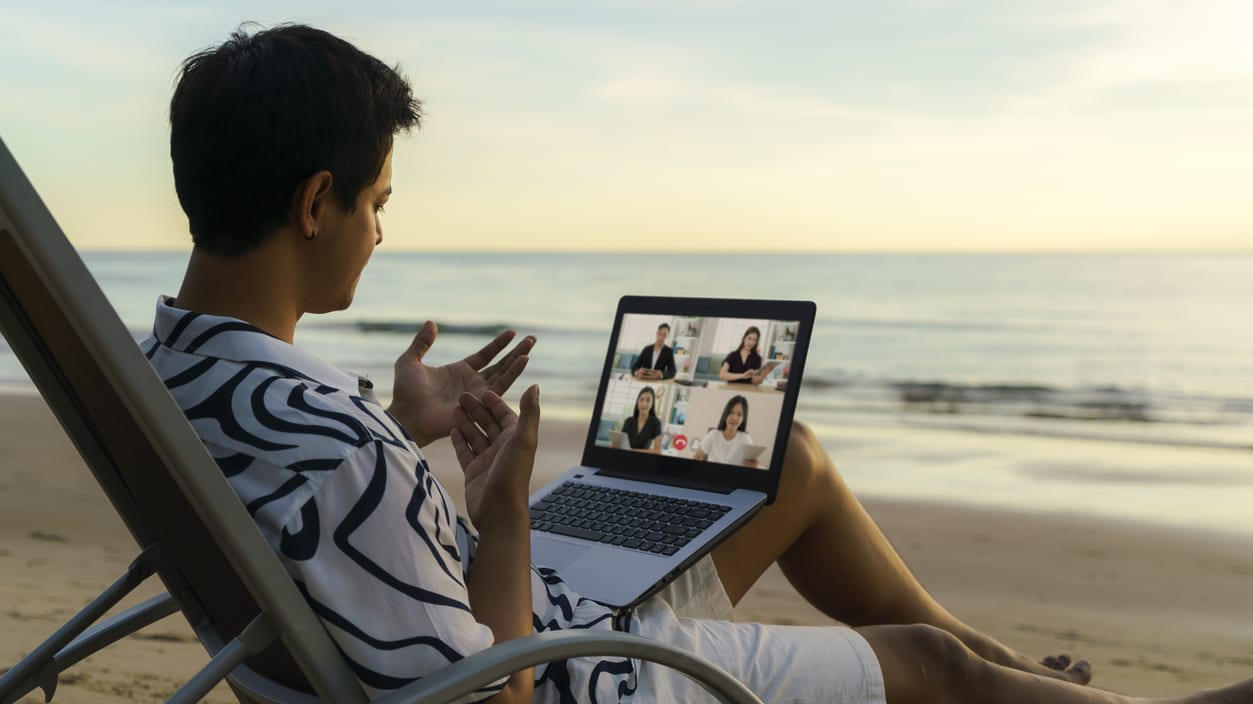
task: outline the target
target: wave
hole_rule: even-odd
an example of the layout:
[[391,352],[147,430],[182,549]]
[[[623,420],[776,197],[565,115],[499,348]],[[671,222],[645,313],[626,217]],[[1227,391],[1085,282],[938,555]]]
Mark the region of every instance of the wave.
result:
[[1125,443],[1140,445],[1209,449],[1246,452],[1253,451],[1249,424],[1221,426],[1164,421],[1136,422],[1091,422],[1087,419],[1068,417],[1064,414],[1038,416],[980,412],[927,413],[904,410],[893,404],[818,402],[807,400],[798,406],[798,418],[826,427],[862,426],[924,429],[984,435],[1020,436]]
[[[503,322],[437,322],[440,335],[491,337],[503,331],[512,329],[527,334],[559,336],[586,335],[607,339],[608,328],[594,329],[553,325]],[[369,335],[414,335],[421,327],[424,321],[416,320],[361,319],[357,320],[315,320],[302,323],[302,329],[310,329],[323,332],[337,330]]]
[[832,411],[919,417],[943,417],[978,416],[1025,419],[1045,422],[1058,421],[1128,425],[1189,427],[1214,432],[1253,427],[1253,399],[1159,392],[1102,385],[1069,388],[1039,383],[966,383],[937,381],[865,379],[828,373],[805,378],[803,384],[807,391],[821,391],[804,397],[805,406]]
[[856,318],[852,317],[829,317],[820,315],[817,319],[818,325],[851,328],[940,330],[971,332],[1002,332],[1031,327],[1039,323],[1019,323],[1009,322],[981,323],[962,320],[923,319]]
[[1082,429],[1071,426],[1050,426],[1039,424],[998,425],[994,423],[972,422],[972,418],[957,422],[934,423],[922,418],[903,419],[903,424],[910,427],[932,428],[982,434],[1015,435],[1083,440],[1097,440],[1144,445],[1246,451],[1253,451],[1253,443],[1227,438],[1190,437],[1185,434],[1171,435],[1156,435],[1141,433],[1120,432],[1116,429],[1106,429],[1103,433],[1094,428]]
[[1031,418],[1151,422],[1158,420],[1152,416],[1153,404],[1145,394],[1106,387],[1068,391],[1045,385],[1025,384],[982,384],[966,385],[938,382],[895,382],[890,385],[896,390],[902,403],[920,410],[959,412],[964,408],[1007,406],[1025,406],[1020,415]]
[[[1012,322],[984,323],[961,321],[918,319],[827,318],[821,316],[817,322],[823,327],[894,330],[943,330],[957,332],[1007,332],[1036,325],[1017,324]],[[441,333],[473,335],[493,335],[505,329],[525,330],[532,333],[542,333],[607,337],[609,330],[608,320],[604,325],[594,325],[539,323],[498,321],[485,323],[469,322],[439,322]],[[411,333],[421,326],[422,320],[359,319],[353,320],[308,321],[301,324],[306,327],[349,329],[361,333]]]
[[[412,321],[383,321],[361,320],[350,323],[351,327],[355,330],[362,333],[394,333],[411,335],[421,328],[422,323],[416,323]],[[504,323],[466,324],[445,323],[439,325],[439,334],[445,335],[494,336],[505,330],[517,328]]]

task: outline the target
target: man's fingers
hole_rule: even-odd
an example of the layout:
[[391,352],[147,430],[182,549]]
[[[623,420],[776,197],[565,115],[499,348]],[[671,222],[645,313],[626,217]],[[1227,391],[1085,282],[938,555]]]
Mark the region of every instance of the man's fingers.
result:
[[530,440],[533,442],[537,440],[540,415],[539,390],[538,385],[532,385],[524,391],[520,400],[520,411],[518,419],[519,428],[524,432],[531,435]]
[[505,401],[497,394],[490,390],[484,390],[479,398],[484,407],[499,425],[501,432],[510,430],[517,424],[517,416]]
[[525,357],[534,346],[537,340],[534,336],[528,335],[516,345],[503,357],[498,361],[482,370],[482,374],[486,381],[494,386],[495,378],[511,369],[519,358]]
[[498,394],[502,394],[506,392],[521,374],[525,369],[529,361],[529,357],[525,356],[520,356],[515,359],[511,365],[498,373],[494,374],[487,380],[491,389]]
[[459,428],[455,427],[451,431],[450,436],[457,460],[462,469],[466,469],[473,461],[476,455],[469,445],[465,438],[461,433]]
[[516,335],[516,331],[512,330],[505,330],[500,333],[491,341],[477,352],[466,357],[464,361],[476,371],[481,369],[487,365],[508,343]]
[[490,445],[489,440],[463,407],[457,406],[453,411],[454,429],[458,430],[464,442],[475,456],[482,454]]
[[486,435],[489,441],[495,442],[501,431],[501,421],[494,415],[497,411],[491,408],[482,400],[467,392],[462,394],[459,399],[460,407],[478,426]]
[[432,321],[428,320],[415,336],[405,353],[406,357],[416,358],[417,361],[421,361],[425,354],[429,351],[437,336],[438,332],[437,325]]

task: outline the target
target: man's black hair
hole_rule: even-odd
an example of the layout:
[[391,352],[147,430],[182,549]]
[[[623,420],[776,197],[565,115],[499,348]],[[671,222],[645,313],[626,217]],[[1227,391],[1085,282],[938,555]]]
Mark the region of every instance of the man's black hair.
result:
[[319,170],[331,172],[334,198],[351,213],[358,195],[378,178],[395,134],[420,125],[421,108],[403,74],[326,31],[302,25],[283,25],[251,33],[241,26],[221,45],[190,56],[183,64],[170,106],[171,153],[176,191],[188,219],[195,248],[228,257],[252,248],[289,220],[296,187]]

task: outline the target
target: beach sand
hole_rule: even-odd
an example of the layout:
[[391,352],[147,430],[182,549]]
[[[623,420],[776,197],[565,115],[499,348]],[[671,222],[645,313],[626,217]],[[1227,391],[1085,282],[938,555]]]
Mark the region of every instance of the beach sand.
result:
[[[959,617],[1031,656],[1067,651],[1094,663],[1094,685],[1132,694],[1176,695],[1253,676],[1253,550],[1240,539],[1061,515],[1035,515],[916,502],[867,500],[869,511],[925,585]],[[0,396],[0,668],[10,666],[120,574],[136,552],[129,536],[44,403],[35,396]],[[180,617],[174,615],[74,667],[62,678],[56,701],[93,702],[161,701],[208,659]],[[737,607],[738,619],[787,624],[825,624],[833,622],[803,603],[777,570],[770,571]],[[585,427],[553,420],[543,425],[537,483],[576,462]],[[456,465],[447,446],[435,446],[427,454],[459,501]],[[147,585],[124,606],[156,593],[156,585]],[[234,701],[221,686],[207,701]],[[22,701],[44,701],[34,693]]]

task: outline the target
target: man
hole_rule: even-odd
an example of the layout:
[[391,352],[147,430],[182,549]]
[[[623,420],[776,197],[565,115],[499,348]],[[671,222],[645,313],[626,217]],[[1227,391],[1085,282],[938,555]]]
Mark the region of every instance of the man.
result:
[[670,325],[663,322],[656,331],[656,340],[654,344],[644,347],[631,367],[631,371],[634,378],[642,380],[659,380],[673,378],[676,372],[673,349],[665,344],[670,331]]
[[[370,694],[387,692],[492,644],[543,630],[573,628],[631,630],[700,652],[740,678],[767,700],[841,702],[1134,702],[1075,684],[1088,679],[1086,664],[1059,671],[1028,660],[955,619],[923,590],[854,498],[809,430],[800,424],[792,432],[779,500],[660,595],[631,610],[614,611],[571,593],[554,570],[529,565],[527,490],[538,439],[539,391],[526,389],[517,415],[498,396],[522,373],[535,340],[527,337],[492,365],[514,335],[505,333],[465,360],[435,369],[422,363],[438,332],[427,322],[396,363],[394,402],[385,412],[369,384],[291,345],[302,314],[346,309],[372,249],[383,241],[380,215],[391,194],[392,136],[418,125],[420,109],[400,73],[330,34],[298,25],[250,34],[241,33],[185,62],[171,104],[171,150],[176,186],[195,244],[179,294],[158,300],[153,338],[144,345],[148,357]],[[701,701],[706,695],[669,671],[616,658],[583,658],[518,672],[474,693],[472,701],[521,702]],[[829,614],[858,628],[796,628],[730,623],[729,608],[775,560],[804,597]],[[449,436],[464,474],[468,524],[430,471],[418,447]],[[1185,700],[1193,704],[1250,701],[1252,682]]]

